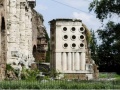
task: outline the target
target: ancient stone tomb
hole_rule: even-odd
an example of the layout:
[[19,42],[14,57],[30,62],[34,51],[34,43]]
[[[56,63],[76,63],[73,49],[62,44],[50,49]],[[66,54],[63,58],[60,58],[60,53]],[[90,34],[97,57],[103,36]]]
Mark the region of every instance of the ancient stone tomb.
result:
[[99,72],[96,70],[95,72],[94,67],[95,63],[94,62],[91,58],[89,52],[88,43],[86,37],[87,39],[87,35],[86,33],[90,32],[89,31],[86,27],[82,22],[80,19],[55,19],[51,21],[50,20],[50,25],[51,43],[51,61],[50,66],[51,64],[51,70],[54,69],[58,72],[59,72],[62,74],[58,77],[60,78],[77,79],[92,79],[96,78],[96,72]]

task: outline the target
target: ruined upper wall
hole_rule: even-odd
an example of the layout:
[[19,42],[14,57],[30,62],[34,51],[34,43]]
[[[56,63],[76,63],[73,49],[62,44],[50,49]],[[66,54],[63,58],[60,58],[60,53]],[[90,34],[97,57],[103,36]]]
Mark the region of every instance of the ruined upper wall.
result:
[[32,23],[33,37],[33,45],[36,45],[37,47],[37,39],[38,37],[42,37],[45,36],[46,31],[45,30],[43,23],[44,20],[42,15],[33,9],[32,12]]
[[32,12],[32,30],[33,34],[32,32],[33,36],[32,39],[33,37],[33,47],[37,49],[34,49],[33,55],[34,55],[35,60],[39,61],[43,61],[44,63],[46,56],[46,51],[48,46],[47,45],[48,40],[47,39],[46,37],[47,33],[46,29],[43,23],[44,20],[42,15],[33,9]]

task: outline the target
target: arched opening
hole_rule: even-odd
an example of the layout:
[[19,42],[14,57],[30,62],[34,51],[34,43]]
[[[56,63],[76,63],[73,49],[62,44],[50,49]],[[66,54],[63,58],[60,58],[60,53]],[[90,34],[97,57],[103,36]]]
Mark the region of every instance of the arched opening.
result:
[[33,57],[36,58],[36,54],[37,48],[36,50],[36,45],[34,45],[33,48]]
[[5,21],[3,16],[2,18],[1,27],[1,31],[4,31],[5,29]]

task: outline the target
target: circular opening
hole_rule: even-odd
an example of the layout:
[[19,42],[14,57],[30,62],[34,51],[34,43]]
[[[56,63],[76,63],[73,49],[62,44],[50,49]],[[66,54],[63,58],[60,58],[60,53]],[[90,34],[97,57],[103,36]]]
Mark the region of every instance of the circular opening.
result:
[[80,39],[84,39],[84,35],[82,35],[81,34]]
[[76,37],[74,34],[72,37],[73,40],[77,38]]
[[75,42],[74,44],[73,42],[72,47],[75,48],[76,46]]
[[75,31],[75,27],[72,27],[72,31],[74,32]]
[[84,32],[84,27],[80,27],[80,31],[83,32]]
[[64,35],[64,39],[68,39],[68,36],[66,35]]
[[67,28],[65,27],[64,26],[63,31],[67,31]]
[[66,44],[65,42],[64,47],[67,48],[68,46],[67,42]]
[[81,42],[80,47],[84,47],[84,44],[82,43]]

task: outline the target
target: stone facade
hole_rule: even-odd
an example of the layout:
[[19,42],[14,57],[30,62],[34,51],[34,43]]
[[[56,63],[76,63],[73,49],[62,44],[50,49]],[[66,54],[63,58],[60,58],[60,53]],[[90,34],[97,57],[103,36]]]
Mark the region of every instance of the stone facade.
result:
[[7,27],[6,31],[7,37],[7,63],[12,65],[13,67],[17,69],[19,67],[20,69],[21,65],[20,67],[21,64],[25,66],[26,68],[30,68],[29,67],[34,60],[32,53],[33,49],[32,46],[33,48],[31,41],[32,43],[32,20],[31,22],[32,18],[32,10],[35,5],[35,0],[7,0],[6,3],[7,3],[6,8],[7,6],[6,12],[5,12],[7,16],[6,17],[7,21],[6,22],[7,26],[5,27]]
[[84,25],[81,20],[77,19],[56,19],[51,21],[50,20],[50,24],[51,44],[51,65],[51,70],[53,69],[57,71],[58,72],[62,73],[59,78],[77,79],[94,79],[95,77],[95,73],[97,72],[95,68],[98,68],[94,66],[95,64],[93,60],[90,57],[87,40],[86,37],[87,37],[86,34],[88,31],[86,27]]
[[[36,4],[36,0],[0,0],[0,23],[1,21],[0,28],[0,44],[1,42],[0,49],[0,80],[4,79],[5,77],[5,73],[6,63],[11,65],[13,68],[21,70],[23,65],[24,66],[28,69],[35,60],[41,60],[42,54],[41,56],[41,51],[44,55],[43,57],[45,61],[45,59],[47,48],[47,41],[45,37],[46,33],[46,30],[43,24],[43,16],[34,10],[34,8]],[[43,46],[43,49],[41,50],[42,47],[40,46]],[[45,52],[42,52],[43,51]]]

